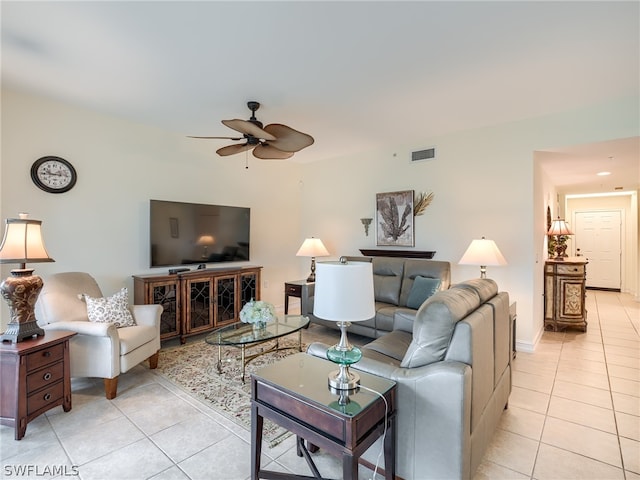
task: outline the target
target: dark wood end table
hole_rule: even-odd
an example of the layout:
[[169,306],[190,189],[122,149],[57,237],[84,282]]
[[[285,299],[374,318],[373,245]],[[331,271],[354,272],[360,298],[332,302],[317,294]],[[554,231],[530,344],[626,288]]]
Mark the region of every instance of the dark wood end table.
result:
[[395,428],[396,386],[395,382],[359,371],[362,386],[348,396],[348,400],[330,391],[327,382],[329,372],[338,368],[334,363],[299,352],[259,371],[252,375],[252,425],[251,429],[252,447],[252,479],[266,478],[275,479],[307,478],[311,477],[262,470],[260,466],[263,420],[267,418],[294,433],[297,437],[298,456],[304,456],[315,478],[322,478],[319,473],[304,442],[342,458],[342,479],[358,479],[358,459],[379,438],[384,435],[384,461],[385,479],[392,480],[395,475],[395,455],[396,433]]
[[71,393],[69,347],[69,339],[77,333],[66,331],[48,331],[45,335],[32,338],[16,343],[0,342],[0,376],[1,380],[0,423],[15,428],[15,440],[21,440],[26,432],[27,423],[52,408],[61,405],[66,413],[71,410]]
[[289,298],[291,297],[300,298],[300,314],[303,315],[310,313],[308,304],[309,298],[314,295],[315,283],[304,280],[297,280],[285,282],[284,289],[285,290],[284,305],[285,315],[288,314],[289,306]]

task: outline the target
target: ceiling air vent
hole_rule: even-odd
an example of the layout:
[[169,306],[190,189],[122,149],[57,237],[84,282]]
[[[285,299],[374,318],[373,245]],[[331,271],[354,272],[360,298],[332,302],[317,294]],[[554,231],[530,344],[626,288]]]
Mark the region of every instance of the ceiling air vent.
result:
[[435,158],[435,147],[425,149],[421,150],[412,152],[411,162],[415,162],[420,161],[430,160]]

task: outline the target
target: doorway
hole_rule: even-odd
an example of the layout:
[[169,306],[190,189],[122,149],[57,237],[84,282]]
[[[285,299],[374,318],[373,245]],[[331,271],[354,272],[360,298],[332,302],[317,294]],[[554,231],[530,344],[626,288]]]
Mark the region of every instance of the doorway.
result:
[[623,228],[623,211],[619,210],[597,211],[574,211],[574,242],[576,255],[585,256],[588,260],[586,282],[587,288],[594,288],[621,291],[621,268]]

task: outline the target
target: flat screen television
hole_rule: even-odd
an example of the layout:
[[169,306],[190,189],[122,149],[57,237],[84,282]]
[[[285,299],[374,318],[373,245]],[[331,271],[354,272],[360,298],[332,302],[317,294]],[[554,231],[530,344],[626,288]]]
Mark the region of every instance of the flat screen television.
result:
[[156,267],[227,262],[248,261],[250,249],[250,208],[156,200],[150,200],[150,267]]

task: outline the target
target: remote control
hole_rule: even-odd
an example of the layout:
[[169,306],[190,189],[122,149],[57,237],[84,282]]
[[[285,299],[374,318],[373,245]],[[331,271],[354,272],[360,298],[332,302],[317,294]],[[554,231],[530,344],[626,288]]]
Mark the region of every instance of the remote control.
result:
[[169,274],[177,274],[183,272],[190,271],[190,269],[188,268],[181,267],[179,268],[173,268],[169,269]]

